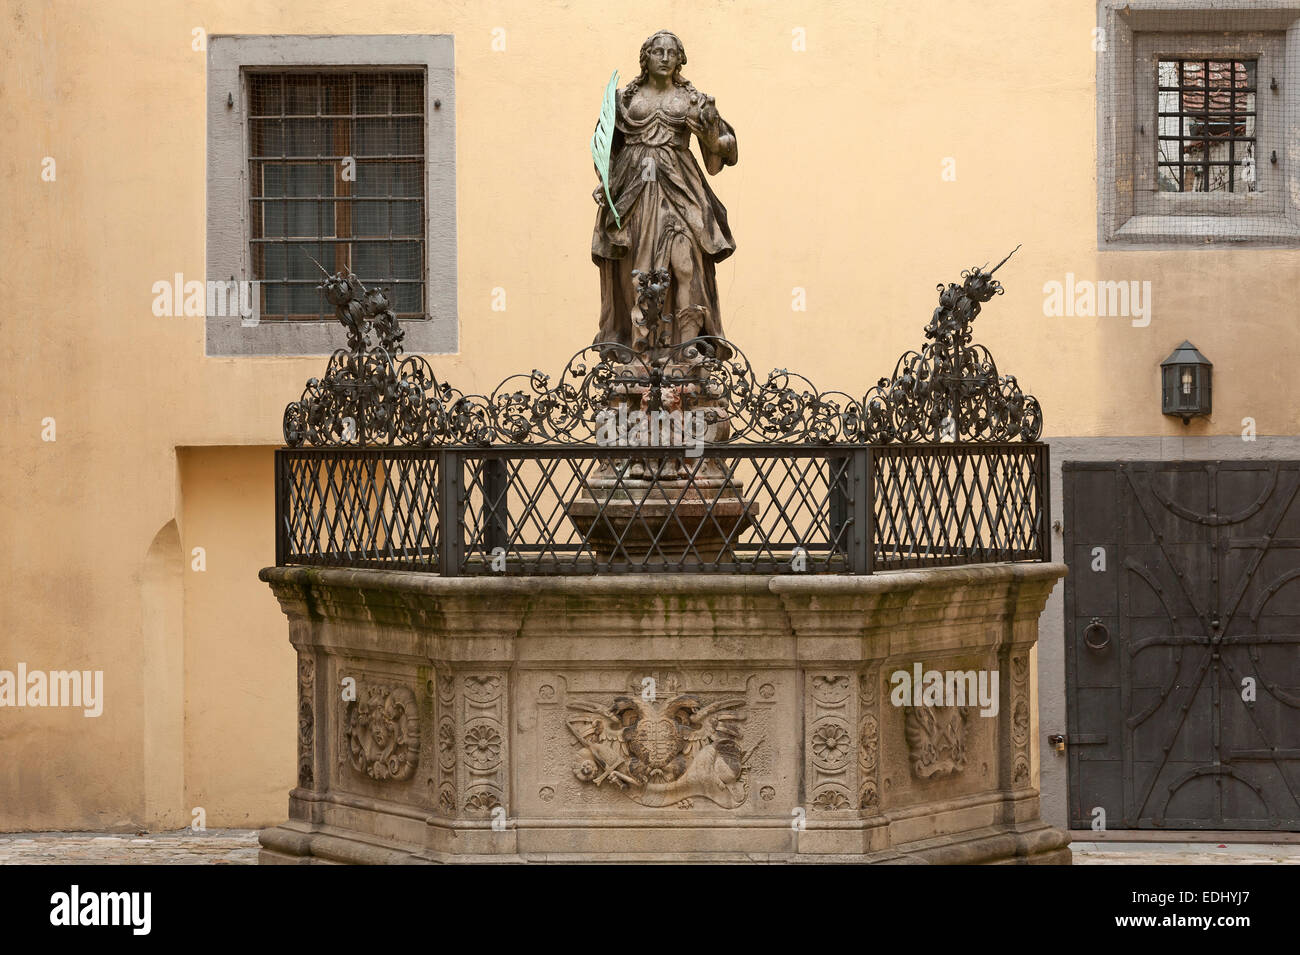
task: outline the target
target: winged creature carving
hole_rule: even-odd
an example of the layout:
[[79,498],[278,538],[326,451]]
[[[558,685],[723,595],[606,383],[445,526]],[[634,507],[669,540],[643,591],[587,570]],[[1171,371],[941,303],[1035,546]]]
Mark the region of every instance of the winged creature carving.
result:
[[693,696],[681,694],[663,702],[620,695],[607,708],[587,701],[571,702],[567,726],[581,746],[573,769],[578,779],[599,786],[611,781],[634,801],[646,806],[689,806],[695,797],[706,798],[724,808],[737,808],[747,799],[746,773],[751,756],[761,741],[746,752],[740,748],[743,698],[725,698],[706,703]]

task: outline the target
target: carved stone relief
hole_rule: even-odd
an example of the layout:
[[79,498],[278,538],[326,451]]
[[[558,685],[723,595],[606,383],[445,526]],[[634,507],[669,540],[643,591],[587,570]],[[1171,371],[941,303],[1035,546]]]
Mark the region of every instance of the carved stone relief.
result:
[[905,732],[913,774],[920,778],[939,777],[961,773],[966,767],[966,733],[971,706],[944,707],[924,705],[918,707],[904,706]]
[[606,706],[580,700],[570,703],[566,724],[580,746],[572,770],[580,781],[598,786],[609,783],[624,791],[628,798],[644,806],[690,808],[693,800],[701,797],[729,810],[741,806],[748,797],[747,769],[755,749],[762,743],[761,739],[747,750],[741,744],[746,699],[726,696],[709,702],[691,695],[677,695],[665,701],[637,696],[619,696]]
[[1029,740],[1030,728],[1030,708],[1028,686],[1029,665],[1027,652],[1011,654],[1010,658],[1011,684],[1011,720],[1010,733],[1014,752],[1012,784],[1016,789],[1031,785]]
[[504,805],[506,790],[506,711],[505,700],[506,676],[502,673],[458,673],[454,682],[461,695],[461,711],[457,758],[461,770],[462,810],[470,815],[487,815]]
[[810,805],[814,811],[853,809],[853,801],[857,793],[855,780],[856,762],[852,728],[855,724],[854,704],[856,675],[845,673],[811,673],[806,675],[805,718],[808,734],[806,741],[805,768]]
[[858,726],[859,743],[858,754],[859,785],[858,790],[858,808],[864,811],[877,811],[879,807],[879,723],[876,709],[878,697],[877,693],[878,669],[873,668],[859,676],[859,694],[860,718]]
[[308,651],[300,651],[298,661],[298,786],[307,789],[314,788],[314,733],[315,729],[314,706],[314,683],[315,661]]
[[676,669],[635,668],[625,670],[555,671],[528,676],[525,688],[535,707],[535,718],[525,712],[520,720],[537,730],[525,737],[540,770],[529,795],[560,809],[579,813],[657,810],[672,807],[683,810],[767,810],[796,798],[797,779],[779,759],[783,728],[791,724],[789,678],[761,671],[720,668]]
[[414,773],[418,762],[420,730],[418,709],[413,691],[405,686],[361,680],[357,684],[357,699],[346,703],[343,724],[345,728],[348,761],[354,770],[376,780],[383,781],[409,779]]
[[437,740],[436,774],[432,782],[435,792],[435,805],[438,812],[446,816],[456,815],[458,803],[456,786],[457,746],[455,715],[455,688],[454,677],[443,667],[439,667],[435,685],[435,709],[437,725]]

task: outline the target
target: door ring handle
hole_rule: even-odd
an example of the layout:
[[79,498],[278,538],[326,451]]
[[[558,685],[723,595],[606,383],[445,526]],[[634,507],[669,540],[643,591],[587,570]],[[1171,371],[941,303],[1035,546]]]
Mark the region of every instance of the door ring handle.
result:
[[[1085,629],[1083,633],[1084,641],[1088,648],[1094,650],[1101,650],[1107,647],[1110,642],[1110,635],[1108,630],[1102,622],[1100,618],[1094,617]],[[1093,642],[1091,636],[1095,630],[1101,633],[1102,638],[1100,642]]]

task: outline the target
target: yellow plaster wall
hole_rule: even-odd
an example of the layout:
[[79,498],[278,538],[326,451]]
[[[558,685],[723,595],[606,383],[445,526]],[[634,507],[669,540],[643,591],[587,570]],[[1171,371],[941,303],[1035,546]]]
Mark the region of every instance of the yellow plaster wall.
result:
[[[1096,253],[1094,5],[1056,0],[842,0],[814,3],[412,2],[333,0],[165,2],[4,0],[0,36],[0,176],[3,189],[3,436],[0,668],[103,668],[107,708],[97,720],[54,709],[0,711],[0,829],[178,826],[201,804],[209,825],[254,825],[279,819],[293,770],[293,667],[283,622],[255,572],[271,560],[270,447],[278,444],[281,409],[322,366],[320,359],[205,359],[203,319],[154,317],[152,283],[205,269],[205,54],[191,49],[194,27],[217,33],[446,33],[455,35],[460,354],[434,359],[437,375],[473,392],[514,371],[557,368],[595,332],[598,284],[589,254],[594,178],[586,149],[601,91],[612,69],[634,76],[640,40],[666,26],[685,40],[689,76],[738,130],[741,162],[712,181],[729,212],[739,251],[718,270],[724,325],[761,373],[778,364],[803,371],[822,386],[861,392],[920,340],[940,283],[1024,243],[1003,276],[1009,291],[984,310],[976,335],[1046,408],[1047,435],[1236,434],[1249,414],[1264,434],[1296,433],[1300,408],[1286,397],[1299,354],[1290,279],[1294,251]],[[1156,304],[1150,328],[1133,329],[1126,319],[1044,318],[1042,284],[1066,276],[1152,281]],[[1185,337],[1215,361],[1215,418],[1186,427],[1159,414],[1157,363]],[[208,547],[208,571],[189,570],[191,547]],[[806,288],[808,312],[791,311],[792,288]],[[493,287],[507,289],[507,312],[491,311]],[[40,440],[43,418],[56,418],[57,441]],[[957,160],[956,182],[940,179],[944,157]],[[55,182],[40,180],[45,156],[57,161]],[[793,30],[805,30],[806,52],[792,50]],[[506,51],[491,49],[496,27],[505,29]]]

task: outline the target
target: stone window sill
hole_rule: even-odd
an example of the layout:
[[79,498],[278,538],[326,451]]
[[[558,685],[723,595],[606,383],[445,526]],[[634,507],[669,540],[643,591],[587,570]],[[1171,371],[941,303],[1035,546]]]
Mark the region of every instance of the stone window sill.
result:
[[1106,247],[1123,247],[1137,245],[1162,245],[1169,246],[1237,244],[1284,246],[1300,246],[1300,226],[1279,214],[1244,216],[1187,215],[1133,215],[1117,231]]

